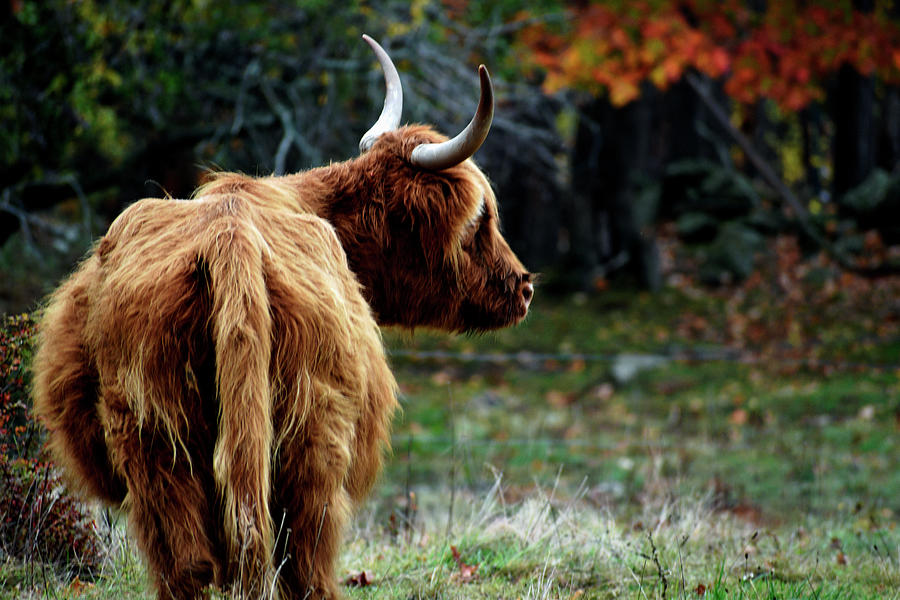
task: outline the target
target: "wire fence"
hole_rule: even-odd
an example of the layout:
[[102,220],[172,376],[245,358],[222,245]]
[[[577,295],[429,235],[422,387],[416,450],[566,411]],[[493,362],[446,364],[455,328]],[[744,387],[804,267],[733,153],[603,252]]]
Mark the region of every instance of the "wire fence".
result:
[[877,371],[900,371],[900,362],[872,362],[832,359],[809,356],[802,357],[777,355],[765,356],[742,350],[719,348],[692,348],[688,349],[666,349],[658,352],[636,353],[613,353],[543,352],[521,351],[513,353],[489,353],[440,350],[420,350],[388,349],[389,356],[418,362],[433,361],[518,365],[522,368],[530,368],[551,362],[561,363],[594,362],[614,363],[625,360],[631,360],[649,364],[664,364],[668,362],[696,363],[719,362],[753,365],[765,365],[775,363],[785,366],[820,368],[832,368],[838,370],[850,370],[869,369]]
[[[784,357],[755,355],[746,351],[722,348],[667,349],[658,352],[632,353],[535,352],[531,351],[507,352],[477,352],[442,350],[395,349],[387,350],[391,357],[417,363],[476,363],[506,366],[517,369],[532,369],[544,367],[548,364],[585,363],[606,363],[614,367],[618,362],[629,361],[640,370],[662,366],[669,362],[692,363],[704,363],[719,362],[752,365],[768,365],[774,363],[786,367],[830,368],[839,371],[852,371],[867,370],[884,373],[900,372],[900,363],[838,360],[809,357]],[[621,441],[607,441],[598,437],[578,438],[550,437],[521,437],[497,439],[456,435],[401,434],[393,437],[394,448],[413,446],[450,448],[454,446],[467,446],[488,451],[492,448],[512,447],[521,449],[550,448],[569,448],[601,452],[622,451]],[[628,444],[630,452],[653,452],[685,447],[685,440],[673,441],[637,439]]]
[[539,437],[519,437],[498,439],[487,437],[483,438],[467,435],[461,435],[455,438],[451,435],[413,434],[402,433],[391,436],[396,459],[403,459],[403,453],[408,450],[414,454],[417,449],[430,448],[439,448],[443,450],[443,460],[454,460],[450,455],[453,448],[459,449],[472,448],[481,453],[499,452],[508,448],[529,452],[548,451],[552,449],[566,449],[570,451],[597,452],[634,455],[639,454],[651,455],[656,452],[685,448],[686,444],[672,441],[637,439],[624,445],[620,442],[607,440],[599,436],[591,438]]

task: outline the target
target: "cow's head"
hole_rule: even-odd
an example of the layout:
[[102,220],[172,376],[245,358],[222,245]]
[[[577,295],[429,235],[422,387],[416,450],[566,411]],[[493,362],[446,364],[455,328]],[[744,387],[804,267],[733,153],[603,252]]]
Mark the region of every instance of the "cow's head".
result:
[[500,234],[497,202],[489,181],[470,158],[483,142],[490,128],[493,112],[492,85],[485,66],[480,66],[481,98],[474,118],[460,134],[450,140],[428,127],[419,125],[400,127],[402,92],[399,76],[390,58],[373,39],[363,36],[373,48],[384,71],[387,90],[384,108],[376,124],[363,136],[359,146],[363,154],[352,163],[362,191],[332,204],[330,217],[341,236],[350,261],[380,322],[410,327],[429,326],[455,331],[481,331],[512,325],[524,319],[534,292],[531,277]]

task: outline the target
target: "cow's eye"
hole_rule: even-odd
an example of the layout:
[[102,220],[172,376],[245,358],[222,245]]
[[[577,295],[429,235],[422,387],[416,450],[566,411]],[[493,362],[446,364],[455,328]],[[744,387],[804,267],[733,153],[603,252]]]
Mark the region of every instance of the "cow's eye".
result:
[[476,212],[463,227],[461,234],[462,239],[465,240],[470,239],[478,229],[479,229],[485,213],[485,199],[482,197]]

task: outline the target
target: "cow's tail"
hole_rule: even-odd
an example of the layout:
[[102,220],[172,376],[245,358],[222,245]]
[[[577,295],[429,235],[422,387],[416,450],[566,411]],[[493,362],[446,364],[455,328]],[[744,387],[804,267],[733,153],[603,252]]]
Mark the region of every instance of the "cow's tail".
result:
[[269,370],[272,341],[272,325],[262,263],[268,250],[261,235],[242,212],[240,200],[229,201],[230,214],[216,219],[200,257],[208,270],[212,304],[211,331],[215,347],[216,377],[219,410],[218,433],[213,456],[214,477],[222,501],[225,538],[228,546],[229,570],[241,583],[245,596],[261,595],[271,588],[272,568],[273,528],[269,507],[273,431],[271,389]]

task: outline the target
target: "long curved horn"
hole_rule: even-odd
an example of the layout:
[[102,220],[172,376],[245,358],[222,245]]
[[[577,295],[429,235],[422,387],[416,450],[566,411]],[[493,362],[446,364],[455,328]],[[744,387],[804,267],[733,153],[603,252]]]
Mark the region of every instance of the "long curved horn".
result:
[[442,170],[459,164],[474,154],[482,144],[486,137],[491,126],[494,108],[492,83],[485,65],[480,65],[479,70],[481,89],[481,97],[475,115],[465,129],[452,139],[445,142],[421,144],[412,151],[410,161],[414,164],[430,170]]
[[363,33],[362,37],[373,49],[384,73],[386,92],[383,109],[377,121],[362,137],[359,143],[360,152],[365,152],[372,146],[379,136],[386,132],[397,128],[400,124],[403,100],[401,81],[397,70],[386,51],[370,36]]

